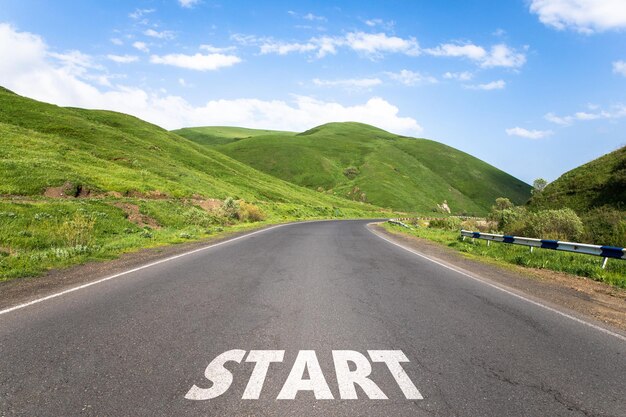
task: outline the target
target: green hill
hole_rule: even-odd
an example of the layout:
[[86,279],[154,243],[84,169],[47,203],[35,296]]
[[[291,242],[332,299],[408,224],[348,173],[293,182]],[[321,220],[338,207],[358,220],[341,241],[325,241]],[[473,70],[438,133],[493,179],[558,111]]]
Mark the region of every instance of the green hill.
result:
[[179,198],[185,197],[222,199],[230,196],[251,201],[269,201],[302,204],[321,204],[357,207],[354,203],[313,192],[264,174],[208,147],[198,145],[175,134],[131,116],[114,112],[59,107],[22,97],[2,88],[0,92],[0,165],[0,195],[42,195],[47,189],[71,183],[76,193],[103,195],[107,192],[124,196],[151,196]]
[[569,207],[581,214],[597,207],[609,206],[615,209],[626,211],[626,147],[623,147],[567,172],[551,183],[540,193],[534,196],[529,203],[531,207],[542,209]]
[[39,274],[47,269],[67,266],[95,259],[106,259],[140,248],[180,242],[252,227],[251,223],[265,220],[270,223],[296,219],[347,217],[382,217],[379,208],[306,189],[263,173],[207,146],[203,146],[134,117],[114,112],[64,108],[21,97],[0,87],[0,280]]
[[271,134],[274,135],[293,135],[293,132],[267,130],[220,126],[209,127],[185,128],[173,131],[173,132],[202,145],[217,145],[231,143],[236,141],[242,139]]
[[206,127],[179,130],[178,133],[204,145],[208,145],[233,158],[275,177],[312,189],[397,210],[430,212],[446,200],[453,213],[485,214],[497,197],[507,197],[517,204],[524,204],[530,196],[530,186],[500,170],[470,155],[435,141],[398,136],[366,124],[350,122],[326,124],[299,134],[283,132],[265,134],[256,130],[246,137],[239,133],[221,137],[223,128]]

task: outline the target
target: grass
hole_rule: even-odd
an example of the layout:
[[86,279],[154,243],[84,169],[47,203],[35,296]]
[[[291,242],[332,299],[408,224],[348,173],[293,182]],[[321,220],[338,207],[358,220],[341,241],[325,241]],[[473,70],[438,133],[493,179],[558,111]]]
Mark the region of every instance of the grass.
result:
[[601,268],[602,258],[593,256],[542,249],[535,249],[531,254],[528,247],[493,242],[489,247],[486,241],[467,239],[463,242],[458,231],[421,227],[417,227],[409,230],[399,226],[385,223],[384,227],[388,230],[395,232],[424,238],[445,245],[458,251],[468,258],[508,266],[515,265],[530,268],[543,269],[567,273],[588,278],[622,288],[626,288],[626,261],[614,259],[609,260],[606,269]]
[[185,137],[190,140],[203,145],[211,145],[209,146],[231,143],[241,139],[271,134],[272,135],[294,135],[292,132],[243,128],[237,127],[215,126],[211,127],[201,127],[183,128],[172,132]]
[[[179,130],[178,133],[266,173],[289,182],[332,195],[403,211],[430,212],[446,199],[455,214],[486,214],[496,197],[507,197],[517,204],[525,203],[530,196],[530,186],[472,156],[434,141],[403,137],[360,123],[329,123],[301,133],[254,131],[246,137],[237,130],[225,132],[223,127],[208,127]],[[233,141],[232,136],[240,137]]]
[[[49,269],[70,266],[91,260],[110,259],[122,253],[148,247],[200,239],[229,231],[247,229],[261,225],[301,219],[382,217],[380,208],[307,189],[260,172],[221,153],[131,116],[113,112],[60,107],[25,98],[0,88],[0,232],[0,280],[37,275]],[[219,205],[229,197],[245,208],[246,216],[234,217],[202,205],[209,202]],[[52,198],[49,193],[54,189],[63,191],[70,198]],[[142,218],[150,219],[150,226],[139,226]],[[134,207],[135,213],[128,213],[128,207]]]
[[539,194],[533,197],[530,203],[532,208],[547,209],[569,207],[579,213],[584,213],[595,207],[608,206],[626,212],[626,146],[612,152],[574,169],[566,173],[550,184]]

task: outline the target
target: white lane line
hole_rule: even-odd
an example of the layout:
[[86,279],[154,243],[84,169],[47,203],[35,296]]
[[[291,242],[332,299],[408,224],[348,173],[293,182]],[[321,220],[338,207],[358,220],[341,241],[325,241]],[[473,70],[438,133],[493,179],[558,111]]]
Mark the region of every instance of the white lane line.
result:
[[587,326],[624,341],[626,341],[626,336],[616,333],[602,327],[586,321],[572,315],[568,314],[546,305],[528,298],[489,282],[484,279],[474,276],[455,268],[433,259],[425,255],[410,248],[395,242],[387,238],[376,232],[369,227],[366,227],[369,231],[378,237],[390,243],[424,259],[469,278],[517,298],[572,320],[579,323]]
[[0,310],[0,315],[24,308],[28,306],[48,300],[73,292],[107,281],[138,271],[196,253],[252,236],[258,234],[262,233],[294,223],[288,223],[274,226],[230,239],[214,244],[196,249],[180,254],[163,259],[122,272],[100,279],[59,292],[2,310]]

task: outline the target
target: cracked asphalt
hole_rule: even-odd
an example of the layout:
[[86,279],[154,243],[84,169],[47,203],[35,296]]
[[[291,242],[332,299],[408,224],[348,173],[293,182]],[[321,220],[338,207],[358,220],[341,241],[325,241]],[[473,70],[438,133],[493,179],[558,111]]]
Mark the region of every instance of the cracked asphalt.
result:
[[[365,221],[330,221],[286,225],[133,272],[65,295],[0,315],[0,415],[39,416],[282,416],[626,416],[626,341],[511,295],[394,246],[370,232]],[[424,399],[407,399],[384,363],[372,363],[369,377],[389,399],[369,399],[362,387],[356,385],[357,399],[341,399],[332,351],[354,350],[366,356],[369,350],[401,350],[409,360],[401,365]],[[225,364],[234,379],[224,394],[208,400],[189,400],[184,397],[193,385],[208,388],[211,384],[204,375],[208,364],[221,353],[233,350],[284,350],[284,360],[270,365],[259,399],[241,399],[255,364],[245,361]],[[312,391],[302,391],[292,400],[276,400],[300,351],[313,350],[334,399],[316,400]]]

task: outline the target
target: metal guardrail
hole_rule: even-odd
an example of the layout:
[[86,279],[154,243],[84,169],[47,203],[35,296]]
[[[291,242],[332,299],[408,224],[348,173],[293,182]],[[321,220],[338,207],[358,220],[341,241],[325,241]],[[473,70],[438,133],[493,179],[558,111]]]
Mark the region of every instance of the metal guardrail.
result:
[[397,219],[389,219],[388,222],[394,224],[398,225],[405,228],[411,229],[412,228],[408,225]]
[[605,246],[568,242],[553,240],[539,239],[477,232],[461,230],[461,234],[463,240],[467,237],[475,239],[482,239],[487,240],[488,246],[491,241],[528,246],[530,247],[531,253],[534,247],[539,248],[579,253],[596,256],[600,256],[604,258],[601,268],[605,269],[608,258],[610,258],[626,260],[626,249],[621,247]]

